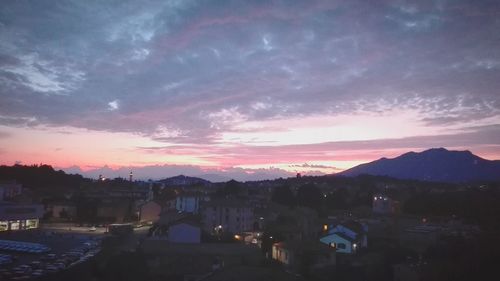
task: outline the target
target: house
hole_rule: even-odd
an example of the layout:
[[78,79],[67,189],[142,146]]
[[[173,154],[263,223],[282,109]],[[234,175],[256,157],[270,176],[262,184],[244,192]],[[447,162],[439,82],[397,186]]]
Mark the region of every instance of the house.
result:
[[160,217],[160,214],[162,210],[162,206],[157,202],[153,200],[152,200],[142,204],[139,208],[139,222],[142,224],[151,224],[158,221]]
[[330,247],[335,248],[338,253],[352,254],[361,248],[367,247],[367,226],[355,221],[347,221],[349,222],[340,223],[331,227],[327,232],[327,234],[320,238],[320,242],[330,246]]
[[183,219],[171,224],[168,229],[168,241],[174,243],[200,243],[201,239],[201,229],[199,224],[193,221],[187,219]]
[[255,225],[253,208],[245,200],[231,199],[221,199],[202,203],[201,209],[203,229],[209,233],[215,233],[219,234],[224,233],[230,233],[234,234],[241,233],[253,229]]
[[331,247],[336,249],[338,253],[342,253],[351,254],[355,253],[357,251],[358,247],[357,241],[351,237],[346,235],[342,233],[333,233],[328,235],[321,238],[320,237],[320,242],[321,242],[327,245],[330,245]]
[[336,264],[336,254],[334,249],[318,242],[311,242],[296,240],[276,243],[272,245],[272,258],[282,264],[290,268],[294,268],[296,269],[301,268],[306,265],[312,268],[319,268],[328,266],[332,266]]

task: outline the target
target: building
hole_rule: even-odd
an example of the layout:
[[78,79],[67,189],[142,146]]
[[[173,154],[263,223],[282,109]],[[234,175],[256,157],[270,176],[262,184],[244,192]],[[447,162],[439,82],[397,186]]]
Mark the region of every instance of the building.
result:
[[57,202],[51,203],[47,206],[47,210],[51,213],[53,218],[56,218],[67,219],[76,217],[76,207],[74,203],[65,201],[67,202]]
[[39,219],[43,216],[44,210],[43,205],[39,204],[20,204],[8,202],[0,202],[0,231],[13,230],[11,231],[20,230],[31,229],[39,227]]
[[204,201],[208,201],[208,197],[204,194],[197,192],[185,192],[176,197],[176,208],[178,211],[191,213],[196,214],[199,212],[200,203]]
[[174,198],[170,198],[163,201],[162,207],[162,211],[165,211],[176,210],[176,201],[177,201],[175,197]]
[[23,189],[21,184],[19,184],[15,181],[10,181],[12,182],[0,182],[0,201],[7,200],[15,197],[22,194]]
[[367,226],[355,221],[349,221],[347,222],[338,224],[333,226],[327,230],[327,234],[320,238],[320,242],[330,246],[330,247],[335,248],[338,253],[353,254],[357,252],[361,248],[367,247]]
[[157,202],[153,200],[147,202],[143,204],[139,207],[139,222],[143,224],[151,224],[156,222],[159,220],[162,209],[162,206]]
[[436,243],[442,233],[442,227],[435,225],[430,225],[424,224],[406,228],[399,236],[399,240],[400,244],[406,247],[414,250],[419,253],[424,253],[429,246]]
[[372,209],[373,213],[380,214],[395,214],[399,212],[399,201],[393,199],[385,195],[375,195],[373,198],[372,205]]
[[171,224],[168,229],[168,241],[174,243],[200,243],[201,239],[201,229],[199,224],[193,221],[188,220],[184,219]]
[[293,241],[281,242],[273,244],[272,249],[272,259],[277,261],[288,267],[298,269],[302,269],[303,266],[307,266],[311,268],[319,268],[328,266],[332,266],[336,264],[336,254],[334,249],[318,242],[308,242],[295,240]]
[[133,220],[132,219],[133,213],[132,207],[130,201],[126,200],[109,200],[101,203],[96,207],[96,216],[99,221],[109,223],[121,223]]
[[215,233],[219,234],[226,233],[230,233],[235,234],[244,232],[253,229],[255,223],[253,209],[246,201],[234,199],[223,199],[219,200],[215,200],[207,202],[204,202],[201,208],[202,219],[202,223],[204,230],[210,233]]

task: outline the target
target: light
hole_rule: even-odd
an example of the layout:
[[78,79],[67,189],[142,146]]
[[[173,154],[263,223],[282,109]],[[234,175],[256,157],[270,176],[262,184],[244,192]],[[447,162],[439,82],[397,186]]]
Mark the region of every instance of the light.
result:
[[234,235],[234,237],[236,240],[240,240],[241,238],[241,236],[239,235]]
[[374,197],[375,202],[377,199],[377,197]]
[[273,239],[273,236],[268,237],[271,239]]
[[327,231],[328,230],[328,226],[329,225],[325,224],[323,226],[323,231]]
[[357,248],[357,244],[355,242],[353,245],[354,250],[355,249]]

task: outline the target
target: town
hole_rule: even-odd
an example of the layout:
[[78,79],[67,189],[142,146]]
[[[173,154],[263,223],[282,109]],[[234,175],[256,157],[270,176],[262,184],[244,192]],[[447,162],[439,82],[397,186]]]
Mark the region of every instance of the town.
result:
[[3,0],[0,5],[0,280],[61,281],[498,281],[500,255],[500,1],[448,0],[119,0],[103,1],[67,0]]
[[500,195],[498,183],[450,184],[405,180],[376,176],[343,177],[339,176],[297,176],[293,178],[248,182],[231,181],[214,183],[196,177],[178,176],[156,181],[134,180],[132,171],[127,179],[122,178],[108,179],[102,176],[94,180],[53,170],[49,165],[1,167],[2,178],[9,174],[18,175],[18,179],[1,181],[0,226],[1,275],[7,280],[20,280],[36,278],[43,280],[320,280],[444,280],[443,275],[459,281],[482,275],[475,270],[486,267],[498,250],[498,200]]

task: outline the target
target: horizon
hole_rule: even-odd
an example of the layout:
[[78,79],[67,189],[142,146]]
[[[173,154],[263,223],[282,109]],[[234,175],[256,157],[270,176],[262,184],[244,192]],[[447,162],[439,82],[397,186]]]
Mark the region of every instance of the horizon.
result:
[[[52,167],[56,170],[61,170],[69,174],[76,174],[81,175],[86,178],[95,179],[102,177],[110,179],[121,178],[126,180],[133,171],[134,180],[143,181],[151,180],[156,181],[179,176],[193,177],[200,178],[215,183],[226,182],[232,180],[236,180],[242,182],[254,181],[271,180],[282,178],[293,178],[300,174],[303,176],[330,176],[339,174],[352,168],[356,168],[360,165],[369,163],[384,159],[394,159],[409,153],[421,153],[433,150],[444,150],[448,152],[468,152],[475,156],[488,161],[500,161],[500,159],[486,159],[479,156],[468,150],[450,150],[443,147],[427,148],[421,151],[408,151],[402,154],[390,158],[383,156],[371,161],[357,165],[336,173],[320,173],[322,172],[295,173],[271,167],[271,169],[250,170],[240,169],[212,170],[193,170],[194,167],[177,167],[178,169],[171,170],[172,166],[162,165],[139,167],[120,167],[114,168],[105,166],[87,170],[83,170],[76,166],[64,168],[53,166],[48,163],[28,164],[15,163],[21,165],[48,165]],[[184,173],[183,168],[187,168],[188,173]],[[152,172],[147,170],[153,169]]]
[[168,175],[210,176],[248,181],[254,178],[333,174],[383,157],[393,158],[407,152],[443,147],[449,150],[468,150],[485,159],[500,159],[500,51],[500,27],[495,8],[475,1],[405,3],[393,1],[376,4],[359,1],[297,1],[292,3],[241,1],[151,1],[148,5],[124,0],[117,4],[100,3],[17,1],[5,3],[0,11],[0,160],[3,165],[44,163],[67,172],[92,175],[109,173],[126,177],[131,169],[140,178],[159,178]]

